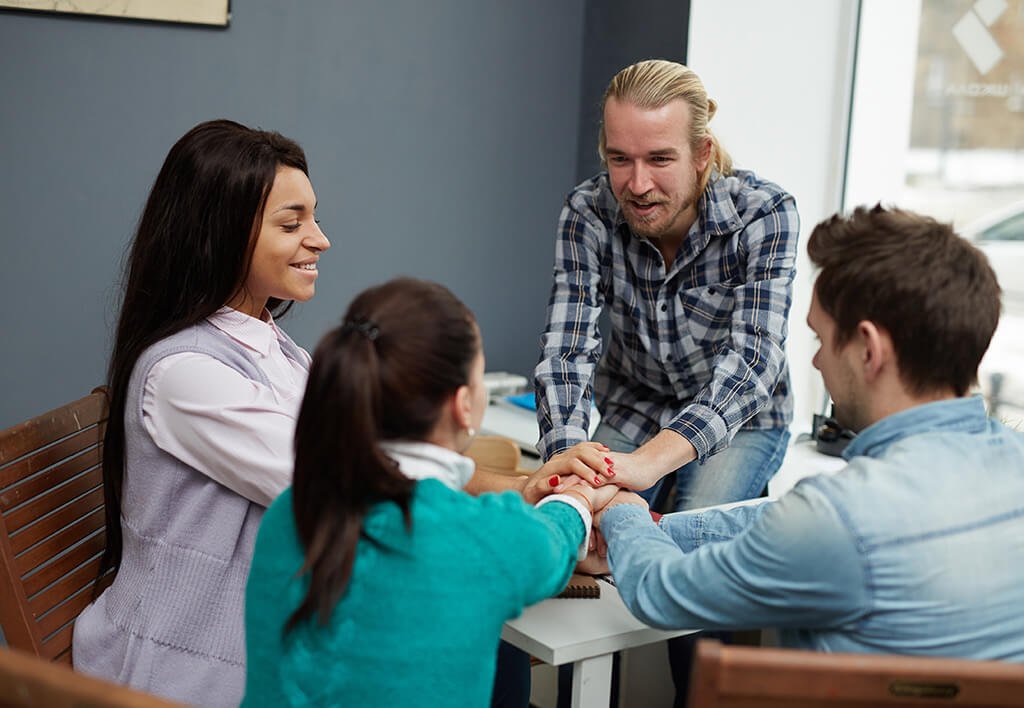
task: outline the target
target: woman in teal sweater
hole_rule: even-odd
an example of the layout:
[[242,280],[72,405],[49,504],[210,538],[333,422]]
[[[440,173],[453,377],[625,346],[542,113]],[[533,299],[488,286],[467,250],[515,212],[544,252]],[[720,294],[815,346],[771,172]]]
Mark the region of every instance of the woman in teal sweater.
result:
[[472,461],[461,455],[481,422],[486,404],[481,336],[470,311],[441,285],[400,278],[362,293],[352,303],[341,326],[325,335],[315,352],[297,425],[294,486],[278,498],[263,517],[249,577],[246,600],[247,683],[244,705],[485,706],[489,705],[501,626],[527,606],[560,591],[586,552],[593,508],[616,490],[578,485],[529,507],[516,493],[473,497],[461,490],[475,469]]

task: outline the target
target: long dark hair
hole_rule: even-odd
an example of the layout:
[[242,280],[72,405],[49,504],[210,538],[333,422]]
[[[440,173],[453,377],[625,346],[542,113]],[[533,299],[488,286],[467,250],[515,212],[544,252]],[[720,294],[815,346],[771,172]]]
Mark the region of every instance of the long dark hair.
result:
[[[119,566],[122,557],[121,500],[125,469],[125,414],[127,390],[132,371],[141,353],[154,343],[208,317],[244,288],[263,208],[279,166],[293,167],[309,175],[305,156],[299,145],[275,132],[255,130],[225,119],[200,123],[179,139],[169,152],[154,183],[143,212],[126,262],[124,294],[108,373],[109,421],[104,440],[103,467],[106,525],[106,548],[101,562],[100,575]],[[266,307],[278,317],[292,304],[271,298]]]
[[305,561],[300,573],[310,574],[308,593],[286,624],[285,633],[314,615],[325,625],[350,579],[358,541],[363,535],[363,520],[371,504],[393,501],[402,511],[407,527],[411,527],[410,505],[414,487],[381,448],[381,440],[424,440],[438,422],[444,401],[469,380],[471,365],[481,346],[473,315],[449,290],[435,283],[401,277],[363,292],[351,304],[340,326],[325,334],[315,351],[297,423],[292,505],[299,537],[305,551]]

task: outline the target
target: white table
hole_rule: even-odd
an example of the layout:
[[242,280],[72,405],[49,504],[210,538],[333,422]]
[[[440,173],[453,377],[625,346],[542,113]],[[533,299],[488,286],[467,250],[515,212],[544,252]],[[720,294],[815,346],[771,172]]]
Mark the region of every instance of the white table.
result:
[[698,630],[660,630],[649,627],[634,617],[624,605],[615,587],[600,579],[601,597],[597,599],[549,599],[526,609],[520,617],[505,624],[502,633],[503,639],[544,662],[555,666],[573,663],[572,707],[579,708],[608,705],[611,691],[612,653],[691,633]]
[[[511,439],[519,446],[522,452],[533,457],[538,457],[536,445],[539,439],[539,429],[536,416],[536,412],[511,403],[501,398],[490,400],[481,425],[481,432],[487,434],[500,435]],[[592,435],[600,421],[600,415],[596,409],[592,407],[588,432]]]

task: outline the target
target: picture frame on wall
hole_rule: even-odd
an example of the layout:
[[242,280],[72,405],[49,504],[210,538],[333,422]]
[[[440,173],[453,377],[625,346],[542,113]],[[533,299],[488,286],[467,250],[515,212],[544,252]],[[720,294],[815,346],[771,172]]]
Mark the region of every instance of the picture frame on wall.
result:
[[133,19],[214,26],[227,26],[230,18],[229,6],[230,0],[0,0],[0,8],[67,14],[78,14],[127,19]]

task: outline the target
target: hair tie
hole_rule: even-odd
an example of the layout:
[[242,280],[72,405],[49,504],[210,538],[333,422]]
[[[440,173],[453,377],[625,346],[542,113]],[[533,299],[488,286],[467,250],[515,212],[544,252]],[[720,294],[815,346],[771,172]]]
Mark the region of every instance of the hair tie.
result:
[[369,320],[364,320],[358,321],[346,320],[341,327],[341,332],[344,333],[355,331],[370,341],[374,341],[378,338],[380,333],[379,328],[376,324]]

